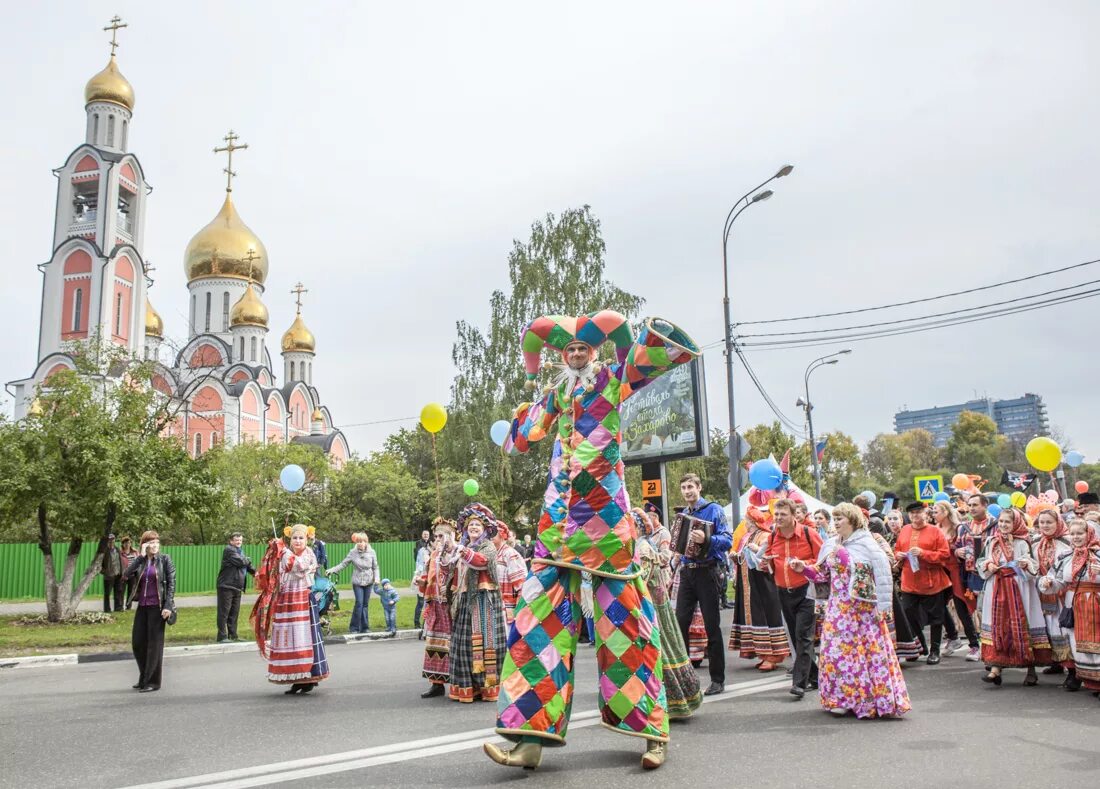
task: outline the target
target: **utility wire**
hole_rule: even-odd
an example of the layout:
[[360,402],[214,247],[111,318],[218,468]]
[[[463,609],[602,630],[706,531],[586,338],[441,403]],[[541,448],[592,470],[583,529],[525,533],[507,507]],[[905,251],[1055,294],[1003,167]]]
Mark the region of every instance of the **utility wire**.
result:
[[[983,307],[970,307],[938,313],[934,313],[908,318],[865,324],[789,332],[780,332],[738,335],[737,339],[803,335],[818,335],[824,333],[879,327],[923,321],[930,319],[966,313],[975,314],[975,310],[987,309]],[[1032,294],[999,302],[996,308],[1015,303],[1027,301],[1049,295],[1071,291],[1090,285],[1100,284],[1100,279],[1095,279],[1070,286]]]
[[792,317],[737,322],[734,326],[756,325],[798,321],[855,314],[925,303],[951,297],[975,293],[1065,272],[1100,263],[1100,258],[1048,271],[1040,272],[1019,278],[993,283],[986,285],[908,301],[836,312]]
[[734,350],[756,388],[770,409],[780,421],[784,425],[798,437],[805,439],[807,435],[802,432],[801,426],[796,424],[781,411],[764,387],[739,346],[735,345]]

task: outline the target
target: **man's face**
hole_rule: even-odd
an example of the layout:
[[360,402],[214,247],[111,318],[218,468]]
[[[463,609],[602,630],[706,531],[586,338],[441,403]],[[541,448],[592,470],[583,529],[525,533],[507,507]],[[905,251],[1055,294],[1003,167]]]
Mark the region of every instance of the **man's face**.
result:
[[689,480],[680,484],[681,494],[684,500],[689,504],[694,504],[699,500],[701,493],[701,489],[699,485],[693,481]]
[[583,369],[591,361],[592,355],[592,349],[586,344],[579,342],[573,342],[566,346],[565,352],[567,363],[569,367],[575,370]]
[[243,537],[239,535],[232,537],[230,541],[231,545],[238,548],[242,547],[243,541]]
[[909,514],[911,524],[918,527],[925,525],[926,521],[926,508],[912,510]]
[[426,542],[430,539],[430,535],[429,531],[425,530],[426,531],[422,531],[421,539]]
[[987,514],[986,503],[983,497],[972,497],[969,502],[969,509],[970,513],[975,519],[980,520],[984,519]]
[[524,539],[524,543],[529,545],[530,544],[532,540],[531,535],[525,535]]
[[792,528],[795,524],[795,517],[791,510],[785,507],[776,509],[774,513],[774,518],[776,526],[783,529],[787,529]]

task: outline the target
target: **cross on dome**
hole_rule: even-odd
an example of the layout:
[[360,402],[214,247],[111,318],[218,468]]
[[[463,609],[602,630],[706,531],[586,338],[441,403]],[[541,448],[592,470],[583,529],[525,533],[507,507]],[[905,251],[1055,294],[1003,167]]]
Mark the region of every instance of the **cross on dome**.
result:
[[298,282],[290,292],[291,294],[296,296],[297,312],[300,316],[301,308],[301,298],[302,294],[310,292],[303,286],[302,282]]
[[110,30],[112,33],[112,38],[110,43],[111,49],[111,57],[115,57],[115,52],[118,46],[117,37],[117,32],[119,29],[128,27],[128,23],[122,23],[121,18],[116,14],[112,19],[107,27],[103,28],[104,31]]
[[237,175],[232,169],[232,159],[234,151],[248,149],[248,144],[237,145],[236,142],[240,137],[231,128],[224,138],[226,145],[222,147],[216,147],[213,149],[215,153],[227,152],[227,165],[223,170],[227,175],[227,180],[226,193],[232,192],[232,179]]

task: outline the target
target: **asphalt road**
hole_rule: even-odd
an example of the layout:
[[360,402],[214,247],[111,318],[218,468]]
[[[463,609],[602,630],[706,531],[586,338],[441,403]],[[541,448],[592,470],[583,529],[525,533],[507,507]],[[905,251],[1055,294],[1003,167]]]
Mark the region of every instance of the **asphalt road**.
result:
[[1088,693],[1065,694],[1049,676],[1036,688],[1022,687],[1023,672],[1007,672],[1003,688],[980,683],[981,667],[955,655],[936,667],[910,665],[905,671],[915,709],[901,721],[838,720],[820,710],[814,693],[795,703],[781,674],[759,675],[748,661],[731,660],[727,674],[728,692],[707,702],[691,721],[673,724],[669,762],[657,772],[643,773],[638,765],[643,742],[601,729],[595,716],[595,662],[591,649],[580,647],[577,696],[568,747],[544,751],[543,767],[532,773],[489,763],[479,745],[493,736],[494,706],[419,699],[425,684],[419,677],[422,642],[404,641],[330,647],[333,676],[309,697],[288,697],[264,679],[264,663],[253,653],[167,659],[161,692],[141,695],[129,688],[137,674],[131,662],[95,663],[59,668],[7,670],[0,675],[0,787],[232,787],[489,786],[517,782],[526,787],[599,787],[684,785],[773,787],[863,785],[1000,787],[1030,785],[1061,786],[1093,781],[1100,770],[1100,702]]

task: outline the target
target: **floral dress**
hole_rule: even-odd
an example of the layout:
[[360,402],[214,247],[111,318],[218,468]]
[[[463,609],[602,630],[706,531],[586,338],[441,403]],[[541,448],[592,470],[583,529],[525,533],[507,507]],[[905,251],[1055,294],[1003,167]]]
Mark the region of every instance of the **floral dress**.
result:
[[[816,582],[829,580],[830,593],[823,625],[821,652],[818,660],[820,701],[823,708],[850,710],[859,718],[900,716],[911,708],[905,681],[895,652],[886,617],[874,602],[874,577],[869,566],[860,563],[853,566],[848,552],[842,548],[829,553],[818,568],[807,568],[807,576]],[[851,592],[853,571],[856,575],[857,600]]]

